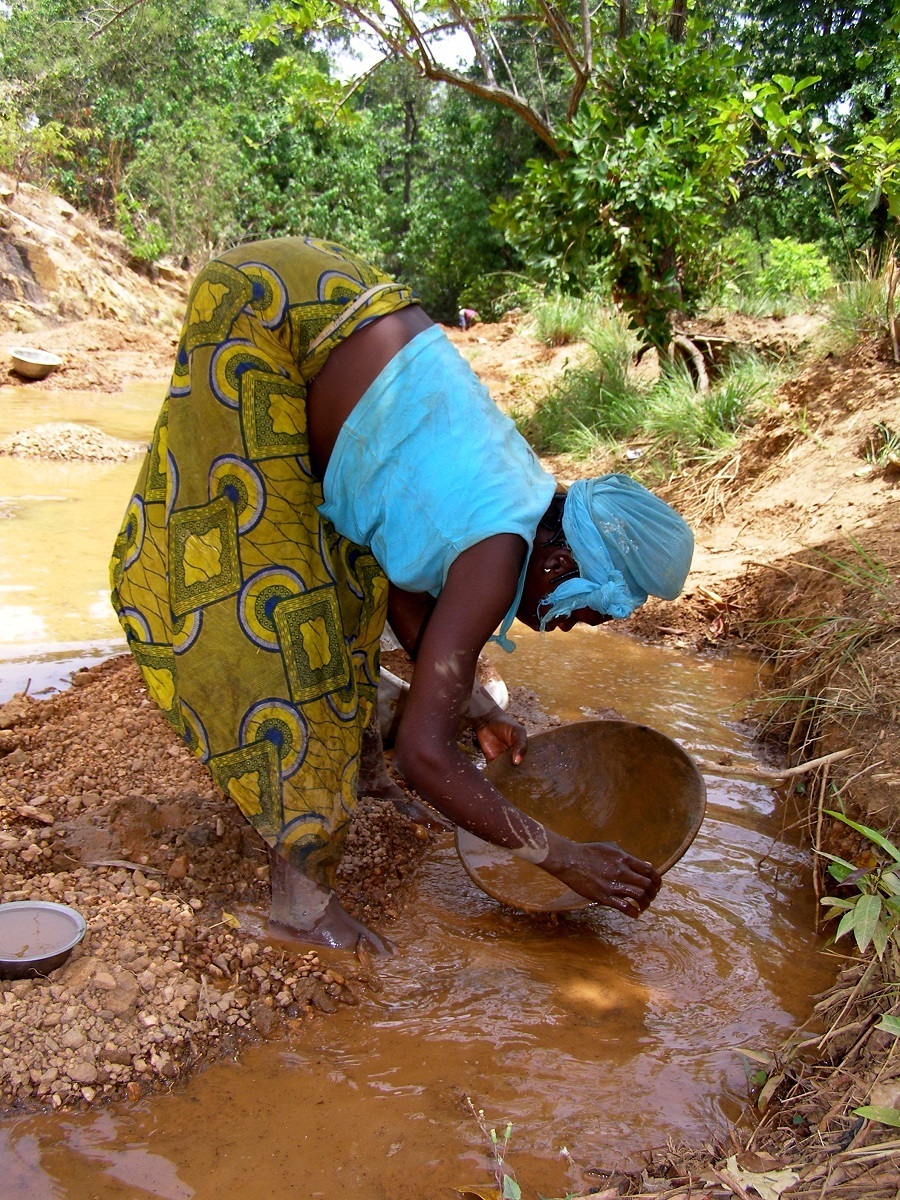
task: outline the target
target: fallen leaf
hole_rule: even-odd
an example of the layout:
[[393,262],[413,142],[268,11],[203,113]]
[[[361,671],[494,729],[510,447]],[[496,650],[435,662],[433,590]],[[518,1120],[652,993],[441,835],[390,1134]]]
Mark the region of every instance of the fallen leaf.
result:
[[869,1120],[874,1120],[893,1127],[900,1127],[900,1108],[866,1105],[853,1110],[855,1115],[863,1117]]
[[785,1072],[778,1072],[771,1075],[760,1092],[757,1101],[757,1108],[762,1113],[766,1111],[769,1103],[777,1089],[783,1081],[785,1077]]
[[731,1155],[726,1162],[726,1174],[744,1190],[754,1189],[763,1200],[778,1200],[784,1191],[799,1181],[798,1173],[789,1168],[759,1172],[744,1171],[738,1164],[736,1155]]
[[222,923],[230,928],[237,929],[241,928],[239,919],[233,915],[223,910],[222,915]]

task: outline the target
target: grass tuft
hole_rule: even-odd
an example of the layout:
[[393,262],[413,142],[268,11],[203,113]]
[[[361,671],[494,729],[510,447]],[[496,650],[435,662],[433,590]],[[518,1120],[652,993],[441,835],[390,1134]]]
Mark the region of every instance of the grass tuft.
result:
[[608,305],[596,296],[578,297],[556,294],[539,301],[531,311],[526,326],[527,333],[549,346],[560,346],[588,340],[596,326],[609,319],[610,311]]
[[648,447],[641,460],[640,475],[654,478],[687,463],[714,460],[734,448],[738,435],[761,415],[784,376],[784,367],[766,363],[755,355],[735,358],[704,395],[698,392],[690,375],[680,361],[663,371],[654,383],[634,368],[640,343],[621,315],[607,312],[595,321],[587,337],[588,354],[584,361],[566,370],[538,408],[520,423],[521,430],[540,453],[566,453],[583,460],[617,448],[617,444],[637,438]]

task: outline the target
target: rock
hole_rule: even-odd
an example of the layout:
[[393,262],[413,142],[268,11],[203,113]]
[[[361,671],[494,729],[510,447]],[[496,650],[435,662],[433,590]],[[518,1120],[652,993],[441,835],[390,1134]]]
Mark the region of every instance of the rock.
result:
[[319,1011],[325,1013],[332,1013],[336,1011],[338,1006],[330,996],[322,985],[318,984],[315,988],[311,996],[311,1004]]
[[105,995],[104,1002],[107,1008],[116,1016],[123,1016],[129,1012],[136,1002],[140,992],[138,981],[132,973],[124,969],[118,969],[114,975],[115,990]]
[[16,693],[10,700],[0,706],[0,729],[11,729],[23,723],[29,714],[29,702],[24,693]]
[[250,1007],[250,1018],[255,1029],[265,1038],[270,1036],[276,1024],[276,1017],[273,1009],[262,1001],[258,1001]]
[[101,966],[98,959],[89,955],[84,955],[78,959],[71,961],[62,968],[59,979],[60,984],[65,988],[73,992],[79,992]]
[[[78,1027],[73,1027],[66,1030],[61,1036],[59,1040],[61,1045],[68,1049],[76,1050],[82,1048],[86,1043],[87,1039],[82,1031]],[[78,1082],[90,1082],[93,1080],[78,1080]]]
[[189,858],[185,855],[181,855],[174,859],[167,872],[167,876],[170,880],[177,881],[183,880],[187,876],[189,869]]
[[97,1068],[92,1064],[83,1060],[77,1060],[66,1068],[66,1074],[71,1081],[80,1084],[90,1084],[96,1082],[97,1078]]
[[102,1059],[108,1063],[125,1066],[130,1066],[132,1060],[132,1056],[130,1052],[122,1047],[115,1046],[102,1051]]

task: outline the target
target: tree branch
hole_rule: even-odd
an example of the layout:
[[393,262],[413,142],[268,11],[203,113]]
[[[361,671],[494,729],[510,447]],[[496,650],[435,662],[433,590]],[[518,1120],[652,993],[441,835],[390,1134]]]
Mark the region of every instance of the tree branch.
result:
[[[571,65],[575,77],[567,108],[566,120],[570,120],[574,117],[587,84],[592,66],[590,57],[586,57],[583,61],[579,58],[569,24],[551,5],[547,0],[539,0],[540,8],[544,14],[547,25]],[[582,47],[588,54],[592,54],[592,36],[590,30],[590,14],[587,0],[581,0],[582,23],[584,27],[582,31]]]
[[102,25],[90,35],[89,40],[93,41],[111,26],[116,23],[130,11],[144,3],[146,0],[132,0],[126,6],[116,12]]
[[493,68],[487,55],[481,39],[463,11],[454,0],[448,0],[448,5],[469,38],[477,60],[488,83],[492,85],[496,84]]
[[373,31],[393,53],[408,63],[420,76],[456,87],[480,98],[510,109],[528,125],[556,156],[562,157],[554,131],[550,123],[523,97],[493,83],[483,83],[444,66],[437,62],[426,41],[425,34],[399,0],[391,0],[408,36],[404,38],[400,32],[381,22],[349,0],[335,0],[339,6]]

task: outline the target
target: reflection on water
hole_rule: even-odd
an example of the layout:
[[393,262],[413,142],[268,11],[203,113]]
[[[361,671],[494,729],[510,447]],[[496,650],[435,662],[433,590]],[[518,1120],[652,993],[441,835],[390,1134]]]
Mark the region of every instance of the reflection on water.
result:
[[[105,655],[125,644],[109,602],[108,564],[115,536],[137,477],[139,458],[121,463],[65,462],[0,455],[0,704],[30,680],[32,693],[60,685],[61,674],[53,665],[67,655]],[[3,388],[0,409],[0,436],[51,422],[89,424],[112,436],[139,443],[148,440],[165,389],[163,384],[135,384],[122,394],[47,392],[32,388]],[[75,661],[63,672],[63,677],[83,663]]]
[[[300,1026],[289,1038],[252,1047],[163,1096],[83,1114],[9,1118],[0,1125],[0,1191],[21,1200],[199,1200],[322,1197],[326,1200],[419,1200],[492,1179],[490,1151],[465,1099],[469,1097],[491,1126],[514,1125],[509,1156],[525,1195],[562,1196],[568,1183],[559,1150],[565,1145],[581,1165],[615,1166],[670,1137],[703,1140],[737,1113],[747,1090],[737,1047],[775,1042],[809,1012],[809,997],[830,982],[831,970],[811,932],[813,916],[805,853],[779,839],[781,818],[774,793],[751,782],[708,778],[708,817],[686,856],[668,873],[658,900],[639,921],[594,908],[559,919],[526,917],[500,907],[472,884],[445,835],[429,854],[404,915],[386,931],[397,951],[377,965],[382,988],[359,1005]],[[0,522],[0,616],[4,621],[3,669],[57,680],[70,665],[30,658],[37,645],[52,656],[62,645],[75,656],[118,643],[116,622],[105,612],[107,556],[135,474],[136,463],[105,467],[0,460],[0,496],[20,506],[16,517]],[[518,627],[516,655],[495,654],[507,682],[532,687],[546,708],[571,721],[612,706],[626,718],[654,726],[709,759],[724,751],[740,762],[754,757],[739,718],[741,701],[752,690],[754,663],[644,646],[609,628],[540,636]],[[95,409],[91,416],[121,437],[111,415]],[[147,406],[145,435],[157,407]]]

